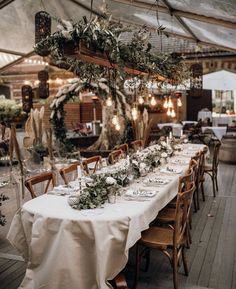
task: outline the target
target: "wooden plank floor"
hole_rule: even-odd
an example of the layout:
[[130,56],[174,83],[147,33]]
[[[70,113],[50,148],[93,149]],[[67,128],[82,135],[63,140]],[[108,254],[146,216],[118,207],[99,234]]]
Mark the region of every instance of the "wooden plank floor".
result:
[[[236,166],[223,164],[220,164],[219,171],[219,192],[216,198],[212,198],[212,185],[209,178],[206,179],[205,190],[207,196],[205,202],[201,202],[201,209],[197,213],[193,213],[192,236],[192,241],[191,248],[187,251],[187,255],[189,267],[189,275],[187,278],[183,273],[183,267],[180,268],[179,281],[179,289],[202,289],[206,288],[219,289],[236,289]],[[8,243],[5,238],[12,218],[16,209],[16,204],[15,196],[11,189],[6,192],[11,198],[9,201],[5,202],[2,208],[6,214],[8,222],[5,227],[0,227],[0,289],[14,289],[18,287],[24,275],[26,266],[24,262],[19,260],[18,254]],[[138,289],[171,289],[173,288],[171,267],[166,257],[157,251],[153,250],[151,256],[151,261],[149,271],[144,273],[141,269]],[[131,288],[134,274],[134,249],[130,249],[130,256],[128,264],[125,270],[125,274],[130,288]],[[0,168],[0,172],[4,169]]]

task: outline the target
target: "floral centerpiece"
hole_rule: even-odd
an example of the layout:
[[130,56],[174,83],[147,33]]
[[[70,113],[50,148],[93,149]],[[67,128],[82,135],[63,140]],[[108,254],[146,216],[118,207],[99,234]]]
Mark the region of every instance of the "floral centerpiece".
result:
[[146,174],[152,170],[153,168],[166,161],[169,156],[173,153],[171,146],[164,141],[163,142],[162,140],[157,143],[150,146],[141,151],[134,153],[131,157],[131,166],[135,177],[139,177]]
[[105,175],[106,174],[95,174],[91,176],[92,181],[88,183],[86,183],[86,187],[84,188],[80,194],[80,196],[78,204],[75,204],[71,206],[74,207],[72,208],[81,210],[82,209],[92,209],[101,206],[107,201],[108,201],[110,195],[112,195],[117,194],[117,193],[121,187],[113,177]]

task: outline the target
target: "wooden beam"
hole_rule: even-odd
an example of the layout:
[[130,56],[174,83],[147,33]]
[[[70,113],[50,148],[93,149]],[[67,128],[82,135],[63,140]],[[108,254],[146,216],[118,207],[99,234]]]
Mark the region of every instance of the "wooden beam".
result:
[[1,9],[10,4],[10,3],[16,1],[14,0],[4,0],[0,2],[0,9]]
[[18,59],[6,65],[1,68],[0,69],[0,74],[4,71],[12,66],[13,66],[21,62],[22,62],[23,59],[30,57],[36,53],[33,51],[32,51],[30,52],[27,54],[26,54]]
[[16,55],[20,56],[24,56],[26,54],[15,51],[4,49],[0,48],[0,52],[3,53]]
[[[228,28],[236,29],[236,22],[233,22],[212,17],[202,15],[190,12],[186,12],[181,10],[173,9],[172,12],[173,15],[176,16],[184,17],[190,19],[212,24],[217,25],[219,25]],[[128,5],[139,8],[142,8],[148,10],[152,10],[155,6],[154,4],[146,3],[147,2],[138,1],[132,0],[134,1],[124,0],[111,0],[111,1],[123,4]],[[158,11],[163,13],[170,14],[169,9],[166,7],[158,5]]]

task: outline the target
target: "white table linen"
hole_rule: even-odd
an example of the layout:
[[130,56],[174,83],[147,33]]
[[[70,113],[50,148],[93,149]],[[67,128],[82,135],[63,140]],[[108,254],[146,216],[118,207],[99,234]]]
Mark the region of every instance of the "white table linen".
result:
[[181,132],[183,128],[183,127],[184,126],[179,123],[162,123],[158,124],[158,127],[161,129],[166,126],[168,126],[172,127],[172,132],[173,136],[179,137],[181,136]]
[[213,114],[212,117],[212,125],[215,126],[216,126],[224,124],[230,126],[234,125],[233,124],[233,122],[236,118],[235,115],[219,114]]
[[212,112],[210,111],[199,111],[198,114],[198,120],[202,119],[201,120],[203,121],[208,118],[209,118],[211,122],[212,120]]
[[[166,185],[152,188],[157,191],[156,196],[146,201],[129,201],[120,196],[115,204],[105,204],[103,208],[88,211],[84,210],[79,211],[71,208],[67,202],[67,197],[51,195],[44,195],[25,203],[15,216],[13,220],[7,237],[28,263],[25,277],[19,289],[26,289],[76,289],[80,288],[87,289],[106,289],[110,287],[106,281],[114,278],[126,265],[128,258],[128,250],[139,240],[142,231],[148,228],[150,223],[158,213],[177,193],[179,174],[170,174],[152,173],[147,176],[157,175],[171,181]],[[203,145],[191,145],[191,150],[188,149],[189,145],[184,145],[185,151],[189,160],[191,156],[189,152],[193,154],[203,148]],[[137,188],[144,186],[143,178],[133,183],[130,187]],[[175,165],[184,172],[188,165]]]
[[202,131],[203,133],[208,129],[212,130],[217,138],[220,140],[222,139],[223,135],[225,135],[227,131],[227,127],[217,127],[211,126],[213,127],[209,126],[210,127],[206,126],[208,127],[202,127]]

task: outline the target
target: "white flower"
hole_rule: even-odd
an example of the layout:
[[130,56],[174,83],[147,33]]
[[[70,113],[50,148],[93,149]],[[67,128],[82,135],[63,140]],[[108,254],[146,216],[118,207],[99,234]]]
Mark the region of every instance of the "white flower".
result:
[[116,184],[116,180],[112,177],[107,177],[106,180],[106,184],[111,185]]
[[137,166],[138,166],[138,162],[136,160],[132,160],[132,163]]
[[168,156],[166,152],[162,152],[164,153],[161,153],[161,157],[163,158],[167,158]]
[[156,145],[156,148],[159,152],[161,150],[161,146],[160,145]]
[[142,162],[141,164],[140,162],[140,169],[143,170],[146,168],[146,164]]
[[161,141],[161,145],[164,147],[168,146],[167,145],[165,141]]

